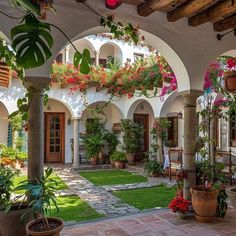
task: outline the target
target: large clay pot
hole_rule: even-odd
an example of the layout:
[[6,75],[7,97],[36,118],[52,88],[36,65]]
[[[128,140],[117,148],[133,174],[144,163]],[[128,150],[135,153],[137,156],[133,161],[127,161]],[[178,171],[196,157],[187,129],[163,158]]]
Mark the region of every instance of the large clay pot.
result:
[[212,189],[210,190],[205,190],[203,185],[199,185],[192,188],[190,190],[192,196],[191,201],[192,199],[192,205],[195,212],[195,216],[198,221],[208,223],[206,222],[211,222],[215,220],[215,218],[217,207],[217,199],[219,192],[220,191]]
[[228,196],[231,203],[235,210],[236,212],[236,186],[231,186],[230,188],[229,186],[226,190],[227,196]]
[[24,203],[19,209],[19,204],[14,204],[9,212],[7,214],[3,213],[5,212],[0,210],[0,235],[3,236],[15,236],[17,235],[22,236],[26,236],[26,224],[32,219],[30,214],[25,217],[23,222],[22,220],[21,222],[21,216],[27,212],[25,211],[29,211],[29,208]]
[[115,161],[114,160],[110,160],[110,163],[112,167],[115,167]]
[[90,164],[93,166],[96,166],[97,164],[97,158],[96,157],[92,157],[90,160]]
[[225,89],[230,92],[236,92],[236,71],[229,71],[231,72],[226,72],[224,77],[225,81]]
[[133,165],[134,163],[134,154],[126,154],[126,159],[127,157],[128,163],[129,165]]
[[125,167],[125,162],[121,161],[115,161],[115,167],[118,169],[124,169]]
[[59,236],[61,231],[62,231],[63,227],[64,224],[62,220],[57,218],[47,218],[50,226],[52,224],[57,225],[57,227],[46,231],[35,232],[37,231],[35,230],[33,230],[41,227],[43,222],[42,219],[32,221],[27,224],[26,229],[28,236]]

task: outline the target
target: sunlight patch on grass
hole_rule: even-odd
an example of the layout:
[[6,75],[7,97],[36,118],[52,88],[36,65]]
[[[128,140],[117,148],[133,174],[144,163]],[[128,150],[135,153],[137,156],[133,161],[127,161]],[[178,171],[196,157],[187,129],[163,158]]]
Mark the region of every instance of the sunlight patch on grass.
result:
[[138,183],[143,182],[147,182],[147,178],[143,176],[133,173],[127,171],[119,170],[103,170],[101,171],[83,171],[79,172],[79,174],[87,179],[94,184],[99,186],[110,185],[123,184]]

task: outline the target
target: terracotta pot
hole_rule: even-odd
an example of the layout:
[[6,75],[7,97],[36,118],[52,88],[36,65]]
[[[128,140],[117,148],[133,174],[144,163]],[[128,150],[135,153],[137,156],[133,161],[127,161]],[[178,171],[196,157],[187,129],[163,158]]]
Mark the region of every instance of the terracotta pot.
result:
[[226,190],[227,196],[228,196],[231,203],[235,210],[236,212],[236,186],[231,186],[230,188],[229,186]]
[[125,162],[121,161],[115,161],[115,167],[118,169],[124,169],[125,167]]
[[110,163],[112,167],[115,167],[115,161],[114,160],[110,160]]
[[134,154],[126,154],[126,159],[127,157],[128,163],[129,165],[133,165],[134,163]]
[[26,236],[26,225],[32,218],[30,214],[26,216],[29,218],[25,218],[23,222],[21,220],[21,216],[28,211],[29,211],[29,209],[26,204],[24,204],[19,208],[19,204],[14,204],[9,212],[6,214],[2,211],[0,211],[0,235],[3,236],[15,236],[17,235],[22,236]]
[[58,224],[58,227],[55,228],[50,230],[46,231],[37,232],[33,230],[34,226],[35,228],[37,224],[42,224],[42,219],[32,221],[28,223],[26,227],[26,231],[28,235],[29,236],[58,236],[60,235],[60,231],[62,231],[63,227],[64,224],[62,220],[57,218],[47,218],[49,222],[49,224],[53,222],[54,223]]
[[192,197],[192,205],[195,212],[195,216],[198,221],[203,222],[205,223],[214,221],[217,208],[217,199],[219,192],[218,190],[214,190],[212,189],[208,191],[204,190],[204,186],[203,185],[199,185],[192,188],[190,190]]
[[90,164],[93,166],[96,166],[97,164],[97,158],[96,157],[92,157],[90,160]]
[[230,92],[235,92],[236,90],[236,71],[229,71],[231,72],[226,72],[224,77],[225,81],[225,89]]

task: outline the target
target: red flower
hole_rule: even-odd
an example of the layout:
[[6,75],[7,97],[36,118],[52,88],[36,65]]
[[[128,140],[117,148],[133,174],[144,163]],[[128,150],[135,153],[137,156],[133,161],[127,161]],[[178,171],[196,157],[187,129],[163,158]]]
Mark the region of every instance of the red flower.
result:
[[184,197],[178,196],[174,198],[170,203],[168,207],[168,208],[172,209],[173,212],[175,212],[179,211],[183,213],[187,213],[185,212],[188,211],[189,204],[190,202],[183,198]]

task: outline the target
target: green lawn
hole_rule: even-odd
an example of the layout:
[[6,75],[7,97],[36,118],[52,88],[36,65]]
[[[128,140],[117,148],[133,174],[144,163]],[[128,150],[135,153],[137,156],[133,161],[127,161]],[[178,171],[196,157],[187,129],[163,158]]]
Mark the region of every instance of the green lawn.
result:
[[64,220],[65,221],[85,221],[100,218],[104,216],[98,213],[93,209],[85,202],[80,199],[79,197],[75,196],[67,196],[65,197],[58,197],[57,200],[58,205],[59,209],[60,209],[58,214],[53,206],[52,210],[52,216],[58,217]]
[[[63,190],[68,189],[68,187],[57,175],[53,174],[52,175],[50,178],[52,178],[57,181],[56,190]],[[15,187],[19,185],[19,183],[26,180],[27,178],[27,176],[25,175],[22,175],[14,177],[13,182],[13,183]],[[23,193],[23,191],[16,191],[16,193]]]
[[116,191],[112,193],[119,198],[124,202],[129,204],[141,210],[159,207],[165,208],[169,206],[170,201],[174,198],[176,190],[175,188],[168,188],[164,186],[156,186],[158,187],[146,188],[132,190]]
[[101,171],[93,171],[79,172],[79,174],[87,179],[94,184],[100,186],[107,185],[126,184],[133,183],[146,182],[147,180],[147,178],[143,176],[135,174],[130,172],[119,170],[103,170]]

